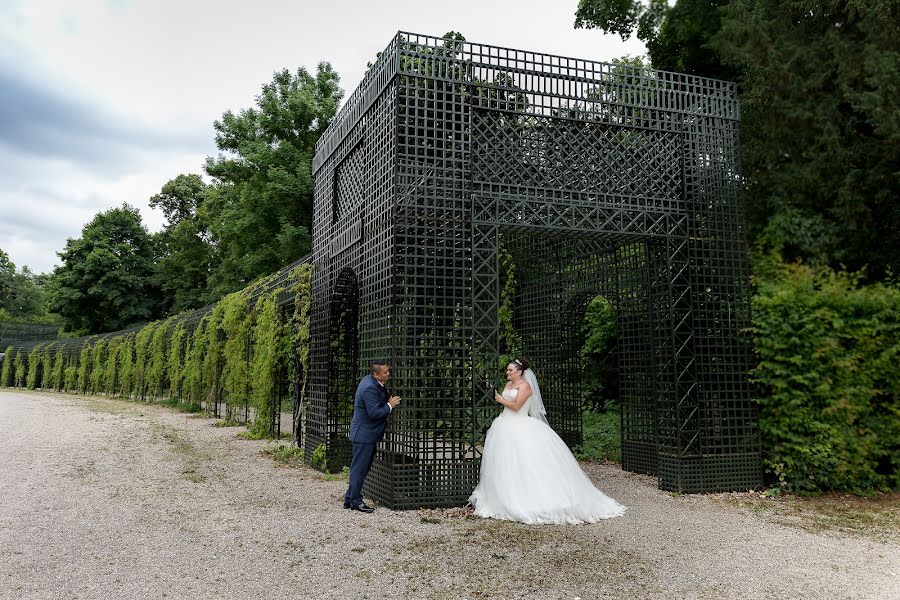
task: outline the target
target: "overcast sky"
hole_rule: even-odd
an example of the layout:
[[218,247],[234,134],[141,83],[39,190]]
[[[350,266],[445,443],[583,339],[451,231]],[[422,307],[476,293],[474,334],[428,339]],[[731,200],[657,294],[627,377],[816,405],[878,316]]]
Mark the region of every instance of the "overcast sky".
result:
[[367,62],[383,49],[398,30],[440,35],[451,29],[461,32],[471,41],[602,61],[646,52],[641,42],[573,28],[577,0],[456,0],[452,2],[369,1],[99,0],[0,0],[0,246],[17,266],[45,273],[59,263],[56,254],[96,213],[126,202],[139,208],[150,231],[163,227],[162,214],[148,207],[148,198],[179,173],[200,173],[206,156],[215,154],[212,123],[227,110],[237,112],[252,105],[255,96],[276,70],[304,66],[312,72],[319,61],[332,62],[348,98],[362,76]]

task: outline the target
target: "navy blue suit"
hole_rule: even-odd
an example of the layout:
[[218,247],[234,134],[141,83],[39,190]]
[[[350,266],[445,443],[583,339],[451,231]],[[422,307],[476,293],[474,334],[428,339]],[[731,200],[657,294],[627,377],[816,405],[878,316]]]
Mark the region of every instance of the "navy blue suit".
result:
[[391,414],[391,409],[387,402],[389,395],[387,390],[370,375],[361,380],[356,391],[354,401],[354,409],[348,436],[352,443],[352,458],[349,475],[349,486],[345,496],[345,505],[357,506],[363,503],[362,492],[363,484],[372,464],[377,443],[383,439],[386,419]]

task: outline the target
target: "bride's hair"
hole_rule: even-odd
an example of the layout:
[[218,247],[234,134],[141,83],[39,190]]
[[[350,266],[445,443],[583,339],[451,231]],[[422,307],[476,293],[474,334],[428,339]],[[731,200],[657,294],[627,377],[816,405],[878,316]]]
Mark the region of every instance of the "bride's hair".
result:
[[518,370],[524,373],[530,366],[529,360],[522,356],[519,356],[511,360],[509,364],[513,365]]

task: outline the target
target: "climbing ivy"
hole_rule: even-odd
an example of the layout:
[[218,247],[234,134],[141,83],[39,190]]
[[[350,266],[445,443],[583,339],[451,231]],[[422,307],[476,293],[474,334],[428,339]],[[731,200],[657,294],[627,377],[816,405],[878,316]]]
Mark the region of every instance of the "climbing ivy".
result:
[[146,396],[146,376],[148,364],[148,354],[154,328],[157,323],[151,323],[140,330],[135,337],[135,353],[133,389],[133,393],[139,400],[144,400]]
[[90,385],[91,359],[92,351],[92,347],[90,343],[85,343],[80,352],[78,362],[77,392],[84,394],[88,392]]
[[209,321],[209,317],[204,317],[192,333],[187,337],[183,375],[183,387],[184,401],[190,405],[195,405],[199,406],[206,396],[203,374],[204,362],[207,350],[206,328]]
[[64,380],[63,389],[66,391],[77,391],[78,370],[76,366],[70,362],[64,369]]
[[253,315],[249,309],[246,293],[236,292],[226,297],[221,304],[223,308],[221,326],[225,340],[223,348],[224,363],[222,369],[223,393],[227,403],[226,420],[236,420],[236,409],[249,401],[250,384],[248,356]]
[[102,369],[103,374],[101,382],[101,389],[94,392],[103,391],[110,395],[115,395],[117,390],[121,360],[121,352],[122,344],[124,340],[123,336],[115,336],[108,340],[107,347],[107,352]]
[[209,416],[213,414],[215,404],[221,392],[224,344],[224,331],[220,328],[225,310],[224,303],[219,303],[213,309],[206,320],[204,341],[206,348],[203,356],[202,377],[203,388],[205,392],[205,397],[201,399],[206,402],[206,412]]
[[277,302],[272,294],[256,304],[256,325],[254,331],[252,357],[250,364],[250,372],[252,379],[251,403],[255,412],[255,417],[249,428],[252,436],[261,437],[269,433],[268,427],[272,414],[272,399],[275,393],[276,379],[280,352],[278,346],[280,332]]
[[52,367],[49,371],[49,377],[45,381],[45,387],[59,391],[64,390],[64,367],[65,359],[61,348],[58,348],[52,360]]
[[182,385],[184,380],[185,372],[184,358],[187,332],[182,323],[178,323],[173,329],[168,347],[165,366],[169,381],[169,394],[172,399],[181,402],[183,395]]
[[164,396],[165,380],[166,352],[166,338],[171,324],[171,320],[166,320],[156,326],[153,331],[150,341],[148,362],[146,372],[146,380],[147,392],[154,401]]
[[108,343],[106,339],[101,339],[92,347],[91,358],[91,370],[89,386],[91,393],[96,394],[100,393],[103,388],[103,384],[105,376],[107,356],[108,356]]
[[130,334],[124,334],[120,349],[119,386],[119,392],[123,397],[130,398],[132,394],[132,389],[134,378],[134,335]]
[[16,356],[14,367],[14,378],[16,387],[24,387],[26,382],[26,367],[22,352],[18,352]]
[[[144,400],[168,400],[198,408],[204,404],[208,414],[214,413],[220,399],[226,404],[225,420],[237,420],[241,408],[249,408],[249,437],[269,436],[280,377],[289,372],[291,383],[305,385],[309,366],[310,300],[311,265],[305,264],[293,270],[286,279],[291,287],[276,284],[277,274],[256,282],[244,290],[231,294],[218,303],[194,326],[180,316],[148,324],[136,331],[84,339],[77,356],[68,353],[57,343],[37,345],[28,356],[9,347],[0,372],[0,385],[75,391],[81,393],[100,393]],[[282,300],[293,300],[292,310],[286,313],[280,308]],[[265,294],[254,297],[259,289],[267,290]],[[303,394],[303,389],[292,392]]]
[[9,345],[4,352],[3,362],[0,368],[0,387],[12,387],[14,384],[14,373],[13,364],[15,360],[16,353],[13,347]]
[[39,369],[41,365],[41,346],[39,345],[34,347],[28,357],[27,375],[26,386],[29,389],[35,389],[38,384],[37,378],[39,374]]

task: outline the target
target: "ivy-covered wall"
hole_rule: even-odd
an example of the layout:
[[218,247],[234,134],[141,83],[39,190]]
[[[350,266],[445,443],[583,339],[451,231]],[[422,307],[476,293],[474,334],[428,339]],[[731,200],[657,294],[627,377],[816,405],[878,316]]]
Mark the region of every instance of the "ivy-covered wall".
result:
[[[135,331],[84,338],[78,348],[64,352],[60,341],[37,345],[27,350],[18,350],[13,346],[6,348],[0,371],[0,387],[22,387],[104,395],[128,399],[166,402],[190,410],[205,410],[211,414],[219,401],[226,407],[225,419],[241,420],[246,413],[251,436],[264,437],[272,434],[273,406],[281,407],[277,393],[283,377],[302,382],[308,367],[309,311],[311,264],[300,264],[285,277],[279,272],[223,299],[198,321],[192,324],[179,316],[151,323]],[[273,284],[278,277],[287,283]]]

